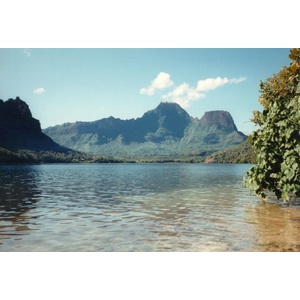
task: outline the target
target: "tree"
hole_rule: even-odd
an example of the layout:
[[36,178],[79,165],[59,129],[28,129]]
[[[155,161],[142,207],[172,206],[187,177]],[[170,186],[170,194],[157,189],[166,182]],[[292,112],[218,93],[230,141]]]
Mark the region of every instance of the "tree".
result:
[[277,74],[260,83],[260,92],[259,101],[263,108],[262,112],[254,111],[252,121],[261,128],[249,135],[249,140],[257,154],[257,163],[246,173],[245,180],[245,186],[262,198],[266,200],[268,192],[274,192],[277,198],[282,200],[287,203],[293,198],[300,196],[300,48],[291,49],[289,57],[292,60],[290,66],[283,67]]

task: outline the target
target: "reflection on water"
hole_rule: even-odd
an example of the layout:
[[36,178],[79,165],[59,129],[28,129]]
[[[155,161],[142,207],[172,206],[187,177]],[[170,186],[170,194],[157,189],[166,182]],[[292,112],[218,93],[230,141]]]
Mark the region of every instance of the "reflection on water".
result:
[[3,167],[0,170],[0,246],[3,239],[12,239],[18,240],[23,234],[29,234],[30,226],[29,226],[32,216],[26,214],[30,209],[34,209],[39,196],[39,192],[35,181],[35,173],[29,167],[25,168]]
[[65,165],[0,166],[0,251],[299,251],[299,232],[300,210],[296,207],[281,206],[276,203],[264,203],[249,194],[243,187],[242,178],[249,166],[245,165],[163,164],[121,164]]
[[257,236],[257,244],[258,250],[269,251],[300,251],[300,211],[299,207],[282,205],[278,205],[277,203],[267,203],[261,202],[250,211],[247,212],[247,219],[255,225]]

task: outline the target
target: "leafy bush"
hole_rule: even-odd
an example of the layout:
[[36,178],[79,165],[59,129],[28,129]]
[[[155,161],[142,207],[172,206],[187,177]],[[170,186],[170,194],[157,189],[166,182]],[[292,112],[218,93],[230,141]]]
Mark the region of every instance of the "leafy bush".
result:
[[267,197],[267,191],[273,191],[278,199],[283,199],[284,202],[289,202],[291,198],[300,196],[300,84],[299,80],[300,72],[300,48],[290,51],[289,57],[292,61],[290,66],[282,68],[279,73],[269,78],[260,84],[260,93],[259,102],[264,108],[262,112],[255,111],[253,114],[253,122],[261,128],[251,134],[250,140],[257,153],[257,164],[248,171],[245,178],[245,185],[252,191],[263,198]]

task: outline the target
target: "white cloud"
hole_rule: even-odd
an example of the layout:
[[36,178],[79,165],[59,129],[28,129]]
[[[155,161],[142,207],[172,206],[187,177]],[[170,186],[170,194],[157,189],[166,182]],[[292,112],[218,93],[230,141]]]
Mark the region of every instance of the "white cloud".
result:
[[32,56],[31,55],[31,51],[28,49],[24,49],[23,53],[28,57]]
[[154,80],[153,80],[148,88],[142,88],[140,91],[141,94],[145,94],[150,96],[154,94],[156,90],[161,90],[170,87],[174,84],[172,80],[170,79],[170,75],[164,72],[160,72]]
[[216,78],[210,78],[203,80],[199,80],[197,84],[197,91],[206,92],[212,90],[213,90],[222,86],[229,82],[228,78],[222,78],[218,77]]
[[[246,77],[235,78],[219,77],[214,78],[209,78],[202,80],[198,80],[196,87],[192,87],[187,83],[183,83],[176,87],[171,91],[161,96],[164,101],[170,102],[174,102],[178,104],[184,108],[188,108],[191,103],[205,97],[206,93],[221,87],[227,84],[237,84],[242,82],[246,80]],[[164,89],[170,87],[174,85],[173,81],[170,79],[170,75],[161,71],[157,76],[151,83],[151,85],[147,88],[142,88],[140,91],[141,94],[145,94],[150,96],[154,95],[155,91]]]
[[33,91],[33,93],[37,94],[41,94],[45,93],[45,89],[41,87],[42,88],[38,88]]
[[205,92],[210,91],[223,86],[226,84],[237,84],[247,79],[245,77],[237,78],[233,78],[229,79],[226,77],[224,78],[218,77],[216,78],[210,78],[203,80],[199,80],[197,84],[197,91]]
[[218,77],[214,78],[210,78],[203,80],[198,80],[196,88],[191,87],[186,83],[181,84],[172,91],[162,96],[165,101],[174,102],[178,104],[184,108],[188,108],[190,106],[191,102],[196,101],[200,99],[205,97],[205,93],[214,90],[223,86],[226,84],[237,84],[247,79],[245,77],[237,78],[230,78],[232,79]]
[[174,102],[178,104],[182,107],[185,108],[189,107],[190,103],[206,96],[202,93],[201,93],[194,88],[190,87],[187,83],[183,83],[177,87],[172,91],[162,96],[162,97],[165,101]]
[[240,78],[235,78],[229,79],[229,83],[233,84],[237,84],[242,82],[246,80],[246,77],[242,77]]

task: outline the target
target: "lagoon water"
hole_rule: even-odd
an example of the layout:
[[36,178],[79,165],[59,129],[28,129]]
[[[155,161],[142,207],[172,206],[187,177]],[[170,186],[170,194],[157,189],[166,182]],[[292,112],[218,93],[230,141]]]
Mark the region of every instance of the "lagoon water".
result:
[[43,165],[26,165],[0,166],[0,252],[49,251],[102,251],[141,251],[196,251],[300,251],[300,209],[296,206],[288,206],[272,201],[265,203],[250,194],[243,186],[243,176],[251,165],[219,164],[47,164]]

